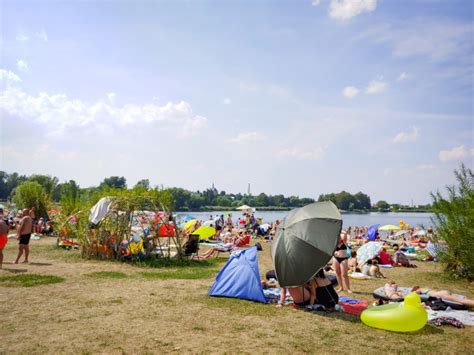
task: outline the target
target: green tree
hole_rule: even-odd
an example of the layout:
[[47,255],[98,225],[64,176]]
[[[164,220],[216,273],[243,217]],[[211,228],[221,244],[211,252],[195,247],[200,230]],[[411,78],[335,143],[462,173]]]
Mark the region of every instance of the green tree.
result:
[[7,174],[6,177],[5,181],[7,192],[6,190],[7,195],[5,198],[11,197],[14,191],[14,190],[18,185],[27,180],[27,177],[24,175],[19,175],[19,174],[15,172],[11,174]]
[[37,218],[42,217],[47,217],[47,210],[49,206],[50,202],[49,196],[44,190],[44,189],[38,182],[34,181],[28,181],[24,182],[17,186],[14,192],[13,199],[19,209],[35,207],[35,214]]
[[150,188],[150,183],[149,179],[142,179],[135,184],[134,188],[139,187],[141,187],[145,189],[145,190],[149,190]]
[[35,181],[39,183],[43,188],[50,198],[52,198],[56,187],[57,186],[59,181],[57,177],[53,177],[49,175],[45,175],[35,174],[28,177],[28,181]]
[[125,189],[127,188],[126,181],[125,177],[114,176],[110,176],[110,177],[104,179],[100,186],[102,188],[108,187],[118,189]]
[[437,234],[440,239],[445,241],[448,247],[446,252],[441,253],[441,259],[444,263],[446,270],[453,273],[458,276],[467,278],[473,281],[474,277],[474,176],[472,170],[466,167],[462,164],[459,171],[454,172],[457,182],[457,186],[447,186],[447,196],[443,197],[439,191],[431,194]]
[[380,200],[375,204],[375,208],[376,208],[380,211],[384,211],[390,209],[390,205],[385,201],[384,200]]
[[71,181],[65,183],[59,184],[60,188],[60,201],[62,213],[68,216],[78,211],[80,204],[80,190],[78,184],[73,180],[69,180]]

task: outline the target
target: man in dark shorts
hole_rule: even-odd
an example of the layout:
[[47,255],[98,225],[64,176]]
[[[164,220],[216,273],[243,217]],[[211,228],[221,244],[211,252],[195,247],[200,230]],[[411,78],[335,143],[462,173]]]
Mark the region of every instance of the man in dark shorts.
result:
[[24,263],[28,263],[29,249],[29,243],[32,231],[33,225],[33,221],[30,216],[30,212],[27,208],[22,211],[22,218],[19,223],[17,230],[17,238],[19,241],[19,250],[18,255],[14,264],[18,264],[19,260],[23,254],[24,251],[25,257]]

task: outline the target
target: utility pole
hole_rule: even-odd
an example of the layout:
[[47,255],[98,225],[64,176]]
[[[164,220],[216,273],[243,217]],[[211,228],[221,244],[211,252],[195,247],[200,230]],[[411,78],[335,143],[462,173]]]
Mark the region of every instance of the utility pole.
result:
[[250,195],[250,183],[248,183],[248,188],[247,193],[249,197]]

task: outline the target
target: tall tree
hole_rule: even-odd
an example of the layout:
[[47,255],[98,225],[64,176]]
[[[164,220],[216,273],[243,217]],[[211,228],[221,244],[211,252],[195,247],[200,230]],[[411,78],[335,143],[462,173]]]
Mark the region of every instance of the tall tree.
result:
[[101,188],[106,187],[108,187],[120,189],[126,189],[127,186],[125,177],[114,176],[110,176],[110,177],[104,179],[102,183],[100,185]]

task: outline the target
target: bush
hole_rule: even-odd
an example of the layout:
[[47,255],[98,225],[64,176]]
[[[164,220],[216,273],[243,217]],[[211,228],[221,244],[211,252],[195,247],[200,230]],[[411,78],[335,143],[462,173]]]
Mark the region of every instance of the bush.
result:
[[434,224],[436,224],[438,237],[446,242],[448,248],[446,252],[441,255],[441,260],[445,265],[447,271],[451,272],[459,277],[467,278],[471,280],[474,278],[474,177],[473,172],[462,164],[460,170],[454,172],[459,186],[447,186],[447,198],[445,198],[438,192],[431,195],[433,199],[433,210],[435,214]]
[[42,186],[37,182],[31,181],[27,181],[22,183],[15,188],[12,200],[16,203],[18,209],[30,208],[35,207],[35,214],[36,218],[43,217],[47,217],[47,211],[50,204],[50,201],[48,196],[45,192]]

